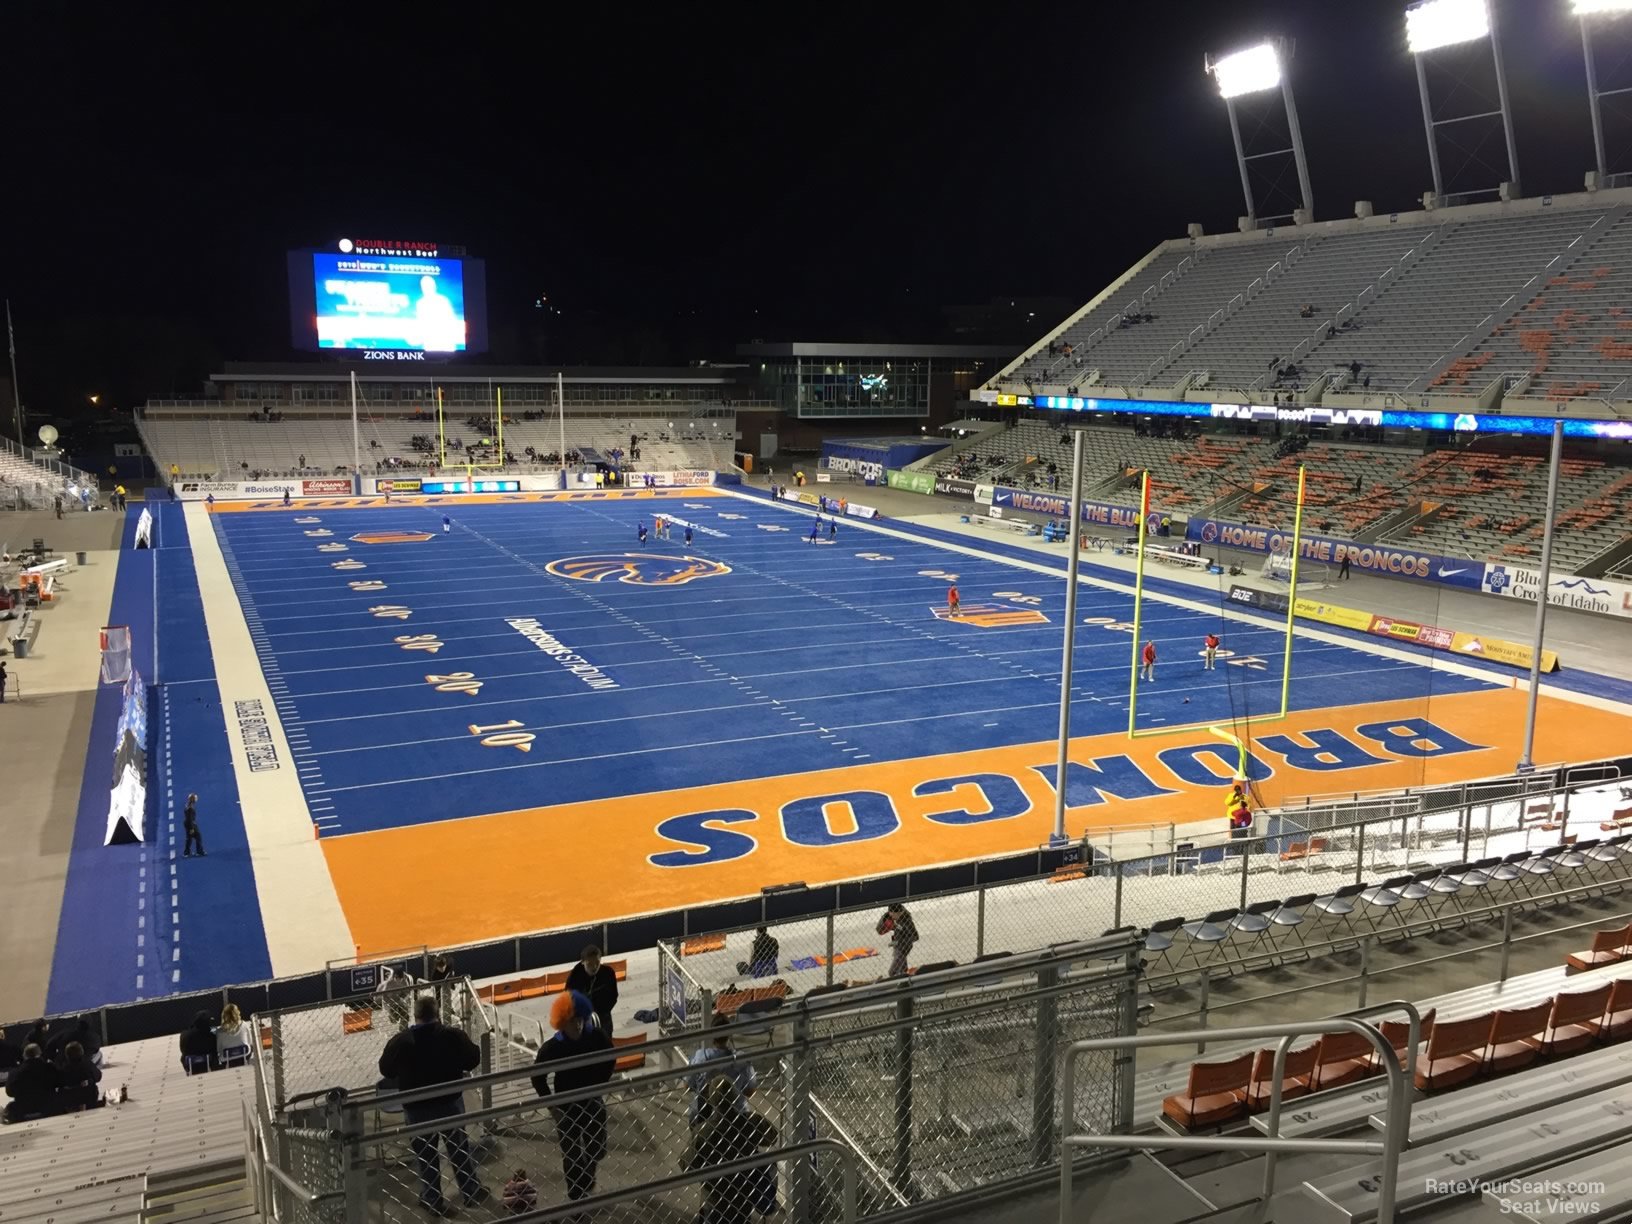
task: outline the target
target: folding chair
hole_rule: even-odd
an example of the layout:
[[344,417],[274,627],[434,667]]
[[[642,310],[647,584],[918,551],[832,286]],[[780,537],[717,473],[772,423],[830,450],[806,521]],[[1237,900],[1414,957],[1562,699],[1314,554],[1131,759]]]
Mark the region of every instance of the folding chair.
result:
[[1155,967],[1170,957],[1176,933],[1186,921],[1182,916],[1157,922],[1148,928],[1144,948],[1146,955],[1155,959],[1147,960],[1146,965],[1147,976],[1151,976]]
[[1228,922],[1229,936],[1227,943],[1220,951],[1233,953],[1239,948],[1239,959],[1243,967],[1250,962],[1253,954],[1264,940],[1271,924],[1270,915],[1282,905],[1278,899],[1255,903],[1240,911]]
[[184,1073],[189,1076],[206,1073],[211,1070],[210,1057],[206,1055],[182,1055],[182,1062]]
[[1212,956],[1216,956],[1221,945],[1229,937],[1231,920],[1237,916],[1239,908],[1232,908],[1211,912],[1200,921],[1185,923],[1180,928],[1185,938],[1179,963],[1175,968],[1179,968],[1187,961],[1193,962],[1198,968],[1203,966],[1200,951],[1205,950]]
[[1492,886],[1506,886],[1494,892],[1493,900],[1497,902],[1512,900],[1516,896],[1523,897],[1522,883],[1525,877],[1521,864],[1531,857],[1530,852],[1522,850],[1507,855],[1498,860],[1495,865],[1485,872]]
[[1383,917],[1391,917],[1404,933],[1404,926],[1397,912],[1402,900],[1402,890],[1411,882],[1412,876],[1395,876],[1376,886],[1363,889],[1359,895],[1362,902],[1378,911],[1377,919],[1370,923],[1374,932],[1380,929]]
[[1557,869],[1557,860],[1568,847],[1561,845],[1553,845],[1519,863],[1521,877],[1515,886],[1526,900],[1539,900],[1555,891]]
[[1366,885],[1357,883],[1342,886],[1333,893],[1317,897],[1311,905],[1319,916],[1320,927],[1314,934],[1324,934],[1327,928],[1334,928],[1341,924],[1350,934],[1354,936],[1353,919],[1358,897],[1365,889]]
[[1269,915],[1270,931],[1267,937],[1272,944],[1279,943],[1284,939],[1295,938],[1300,948],[1304,943],[1300,929],[1305,921],[1306,914],[1316,899],[1315,894],[1302,894],[1285,899]]

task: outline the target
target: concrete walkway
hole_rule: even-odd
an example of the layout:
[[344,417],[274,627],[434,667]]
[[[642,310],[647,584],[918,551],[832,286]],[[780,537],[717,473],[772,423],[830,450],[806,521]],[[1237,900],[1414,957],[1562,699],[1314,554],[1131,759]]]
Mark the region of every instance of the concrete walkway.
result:
[[75,566],[56,584],[60,598],[39,609],[39,631],[27,659],[6,658],[13,688],[0,712],[0,739],[8,765],[5,834],[0,840],[0,876],[7,884],[7,920],[0,924],[0,1019],[34,1017],[44,1010],[99,677],[99,630],[109,619],[123,515],[80,512],[58,521],[51,513],[0,514],[0,536],[12,551],[41,537],[61,555],[87,549],[87,566]]

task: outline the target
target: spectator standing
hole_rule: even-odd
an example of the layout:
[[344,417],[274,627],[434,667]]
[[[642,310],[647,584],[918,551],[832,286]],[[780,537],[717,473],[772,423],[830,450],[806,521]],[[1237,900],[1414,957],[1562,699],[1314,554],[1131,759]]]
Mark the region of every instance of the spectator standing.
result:
[[[480,1049],[462,1030],[439,1023],[436,1000],[426,995],[415,1003],[415,1023],[389,1040],[378,1062],[380,1073],[403,1091],[447,1084],[451,1092],[404,1104],[404,1120],[411,1125],[455,1118],[463,1111],[463,1093],[457,1082],[481,1063]],[[457,1126],[412,1137],[411,1146],[418,1167],[421,1205],[434,1215],[451,1215],[442,1193],[438,1139],[446,1150],[466,1207],[479,1205],[491,1195],[480,1182],[464,1128]]]
[[1141,659],[1140,679],[1154,682],[1154,670],[1157,660],[1157,653],[1155,644],[1153,640],[1148,640],[1143,647]]
[[1342,580],[1350,580],[1350,558],[1346,550],[1340,561],[1340,566],[1339,575]]
[[101,1102],[100,1083],[101,1071],[89,1058],[83,1046],[77,1040],[66,1043],[64,1060],[61,1070],[61,1083],[58,1091],[60,1111],[65,1112],[97,1107]]
[[180,1035],[180,1054],[183,1067],[190,1075],[212,1070],[218,1066],[217,1045],[213,1024],[208,1012],[201,1011],[196,1014],[191,1026]]
[[603,963],[601,949],[592,943],[583,949],[580,962],[574,965],[566,980],[565,989],[581,993],[588,997],[600,1026],[609,1038],[614,1034],[613,1011],[618,1001],[619,994],[615,971]]
[[184,857],[190,857],[196,844],[198,856],[205,856],[205,851],[196,818],[196,807],[198,796],[194,793],[189,795],[184,810]]
[[5,697],[5,692],[8,680],[8,674],[6,664],[0,660],[0,703],[4,703]]
[[21,1064],[11,1072],[6,1084],[7,1095],[13,1099],[5,1111],[5,1121],[12,1122],[53,1112],[54,1096],[61,1083],[61,1075],[57,1068],[47,1061],[39,1044],[31,1042],[23,1049]]
[[242,1066],[247,1064],[251,1050],[249,1029],[242,1019],[240,1009],[236,1004],[229,1002],[223,1007],[219,1025],[215,1031],[218,1063],[224,1067]]
[[[726,1076],[718,1076],[707,1085],[708,1108],[706,1121],[696,1129],[684,1166],[685,1170],[697,1170],[750,1157],[775,1144],[779,1135],[774,1125],[753,1111],[741,1107],[734,1083]],[[754,1214],[772,1214],[776,1207],[776,1185],[774,1165],[759,1169],[724,1175],[704,1181],[704,1209],[701,1219],[708,1224],[749,1224]]]
[[711,1085],[722,1079],[731,1084],[733,1094],[729,1100],[732,1109],[744,1109],[746,1100],[757,1089],[757,1074],[750,1061],[743,1060],[730,1066],[710,1066],[725,1060],[738,1058],[729,1028],[722,1027],[711,1031],[710,1043],[697,1051],[688,1062],[697,1069],[687,1079],[694,1095],[687,1114],[694,1126],[702,1122],[718,1102],[712,1099],[709,1090]]
[[877,933],[890,935],[892,958],[888,976],[893,977],[905,976],[908,971],[908,957],[919,936],[915,923],[910,913],[902,903],[896,902],[889,906],[877,924]]
[[[577,991],[565,991],[552,1002],[550,1018],[556,1034],[541,1046],[534,1063],[545,1068],[533,1077],[534,1090],[542,1097],[603,1085],[610,1080],[615,1066],[611,1038],[601,1029],[589,997]],[[556,1126],[568,1196],[574,1202],[594,1191],[598,1164],[605,1158],[607,1145],[607,1119],[604,1101],[597,1096],[550,1107]],[[550,1073],[547,1064],[604,1051],[608,1057]]]

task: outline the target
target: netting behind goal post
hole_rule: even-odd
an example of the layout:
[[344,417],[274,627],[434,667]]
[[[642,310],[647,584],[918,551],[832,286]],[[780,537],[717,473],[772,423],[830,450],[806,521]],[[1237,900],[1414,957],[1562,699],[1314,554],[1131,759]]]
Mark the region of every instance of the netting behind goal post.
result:
[[[1236,779],[1248,780],[1247,764],[1254,723],[1278,722],[1288,717],[1295,616],[1301,564],[1302,526],[1306,490],[1305,469],[1299,466],[1293,530],[1289,541],[1282,536],[1261,568],[1265,577],[1274,577],[1283,571],[1288,587],[1282,651],[1282,677],[1279,709],[1273,713],[1254,717],[1244,687],[1245,681],[1236,681],[1230,674],[1229,658],[1224,669],[1231,713],[1227,725],[1219,721],[1183,723],[1174,726],[1140,727],[1137,718],[1142,666],[1144,582],[1151,512],[1149,471],[1143,473],[1140,520],[1136,558],[1135,602],[1130,672],[1128,738],[1139,739],[1182,734],[1193,735],[1202,730],[1236,747]],[[1220,567],[1216,596],[1221,613],[1229,602],[1229,580]]]

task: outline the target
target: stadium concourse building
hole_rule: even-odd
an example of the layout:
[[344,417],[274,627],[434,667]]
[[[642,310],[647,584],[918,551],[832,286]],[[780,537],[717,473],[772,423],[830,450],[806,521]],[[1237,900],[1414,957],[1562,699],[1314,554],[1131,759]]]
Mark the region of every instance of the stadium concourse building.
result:
[[[149,400],[143,413],[145,428],[203,419],[251,422],[277,412],[312,420],[349,417],[354,373],[359,407],[377,422],[434,416],[439,392],[450,423],[491,408],[502,392],[507,428],[533,413],[536,421],[554,416],[558,379],[569,419],[597,419],[626,431],[683,430],[692,437],[731,443],[739,462],[758,463],[782,450],[814,454],[839,422],[850,435],[935,432],[970,394],[1015,355],[1013,346],[789,342],[740,345],[736,360],[679,367],[559,367],[482,365],[459,362],[414,365],[362,362],[229,363],[208,379],[202,397]],[[195,438],[217,450],[236,452],[230,441],[195,428]],[[274,467],[301,466],[294,455]],[[194,461],[215,469],[205,453]]]

